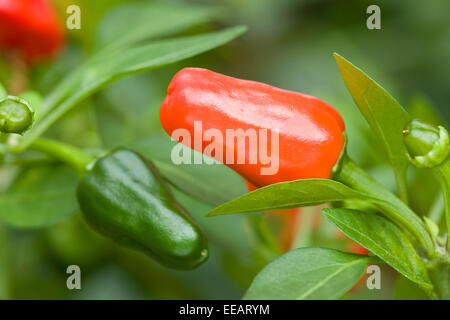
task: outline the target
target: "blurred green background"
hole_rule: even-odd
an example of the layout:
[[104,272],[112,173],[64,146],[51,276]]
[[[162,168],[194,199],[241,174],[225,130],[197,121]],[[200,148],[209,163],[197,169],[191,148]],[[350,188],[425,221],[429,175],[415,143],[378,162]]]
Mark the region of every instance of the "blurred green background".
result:
[[[372,139],[368,127],[346,89],[332,55],[335,51],[360,67],[391,93],[402,105],[413,113],[443,123],[450,118],[448,82],[450,73],[450,4],[448,0],[421,1],[417,0],[377,1],[351,0],[224,0],[220,1],[162,1],[175,7],[211,6],[219,10],[211,21],[184,31],[178,35],[195,34],[244,23],[250,28],[246,34],[229,44],[185,61],[148,73],[127,77],[112,84],[84,102],[51,128],[47,135],[87,148],[110,148],[121,145],[129,145],[161,162],[166,161],[170,145],[159,124],[158,111],[170,79],[180,68],[188,66],[203,67],[232,76],[264,82],[279,87],[314,95],[331,104],[344,115],[349,136],[349,154],[386,185],[394,188],[393,176]],[[179,199],[199,221],[208,234],[212,253],[209,261],[196,270],[187,272],[172,271],[160,266],[141,254],[118,246],[93,232],[81,219],[78,213],[48,229],[23,230],[0,224],[0,298],[27,299],[240,299],[257,271],[280,253],[261,233],[276,228],[276,221],[261,220],[260,215],[203,218],[204,213],[214,206],[246,191],[241,179],[225,168],[209,169],[199,168],[197,173],[210,181],[207,189],[219,189],[217,201],[201,201],[201,190],[194,190],[190,196],[176,192]],[[32,69],[31,87],[44,93],[49,92],[65,74],[72,70],[117,33],[126,31],[134,3],[148,3],[152,1],[97,0],[59,0],[54,2],[64,18],[66,6],[75,3],[81,7],[82,29],[68,32],[69,44],[65,53],[57,61]],[[437,184],[429,175],[412,171],[410,177],[413,208],[423,215],[432,207],[439,193]],[[385,269],[382,290],[369,291],[358,287],[345,298],[391,299],[398,290],[413,292],[401,278],[394,284],[395,272]],[[305,231],[296,246],[317,245],[347,249],[347,240],[336,238],[333,228],[324,222],[318,231]],[[69,291],[66,286],[66,267],[71,264],[80,265],[82,272],[82,290]],[[372,3],[381,7],[381,30],[368,30],[366,26],[366,9]],[[17,167],[2,168],[0,188],[6,189],[17,173]],[[44,168],[48,174],[56,174],[62,179],[61,184],[76,180],[73,174],[64,168]],[[68,187],[60,204],[77,210],[73,190]],[[8,66],[0,62],[0,81],[8,78]],[[31,180],[40,178],[21,170],[20,174]],[[426,191],[420,189],[425,178],[431,181]],[[0,195],[0,203],[7,195]]]

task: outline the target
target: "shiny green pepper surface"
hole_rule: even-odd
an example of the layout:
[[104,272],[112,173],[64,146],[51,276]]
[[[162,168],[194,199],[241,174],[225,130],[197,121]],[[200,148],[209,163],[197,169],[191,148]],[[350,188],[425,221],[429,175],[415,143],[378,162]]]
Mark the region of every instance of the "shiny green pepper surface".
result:
[[119,148],[97,161],[93,167],[82,179],[78,188],[78,199],[82,212],[89,223],[99,232],[113,239],[121,244],[143,251],[161,263],[169,267],[177,269],[192,269],[204,262],[208,257],[207,241],[203,233],[188,215],[185,209],[176,202],[165,183],[152,163],[137,153],[128,149]]
[[27,101],[19,97],[13,96],[8,96],[5,98],[0,100],[0,132],[7,133],[12,133],[21,134],[27,130],[31,126],[33,122],[34,112],[30,106]]

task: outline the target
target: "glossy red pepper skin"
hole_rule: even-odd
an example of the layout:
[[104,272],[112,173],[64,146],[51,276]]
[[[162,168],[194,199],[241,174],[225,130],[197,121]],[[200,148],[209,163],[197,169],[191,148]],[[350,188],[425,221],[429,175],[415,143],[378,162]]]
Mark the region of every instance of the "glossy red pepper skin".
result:
[[[178,72],[173,78],[168,88],[168,94],[160,108],[160,120],[165,131],[170,135],[178,128],[187,129],[191,134],[191,146],[194,146],[194,121],[202,121],[202,130],[219,129],[225,137],[225,129],[279,129],[279,171],[273,175],[261,175],[260,169],[263,165],[258,160],[258,164],[226,164],[254,185],[260,187],[279,182],[310,178],[330,178],[333,166],[337,163],[344,145],[345,124],[338,112],[326,103],[315,97],[274,87],[266,84],[233,78],[204,69],[194,68],[185,68]],[[247,160],[248,151],[234,147],[235,160],[239,153],[244,152]],[[210,142],[202,143],[201,153]],[[223,154],[228,147],[224,139]]]
[[64,29],[49,1],[45,0],[0,0],[0,46],[2,51],[16,54],[27,63],[32,64],[51,57],[61,50],[64,44]]

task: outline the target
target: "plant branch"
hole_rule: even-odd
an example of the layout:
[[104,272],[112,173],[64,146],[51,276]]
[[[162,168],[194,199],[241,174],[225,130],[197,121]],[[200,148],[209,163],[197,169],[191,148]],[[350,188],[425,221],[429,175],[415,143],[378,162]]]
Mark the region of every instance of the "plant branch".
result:
[[96,158],[88,154],[82,150],[71,145],[61,142],[53,140],[43,138],[39,138],[32,143],[29,148],[31,150],[42,152],[65,163],[69,165],[77,171],[79,175],[83,175],[88,169],[88,165]]
[[401,200],[405,203],[408,204],[408,194],[406,180],[406,170],[401,172],[400,172],[396,170],[393,172],[395,173],[395,177],[398,195]]
[[366,193],[382,212],[389,218],[415,236],[416,238],[430,256],[435,256],[435,248],[431,237],[423,221],[400,199],[376,181],[344,153],[337,170],[334,174],[333,179],[343,183],[359,191]]

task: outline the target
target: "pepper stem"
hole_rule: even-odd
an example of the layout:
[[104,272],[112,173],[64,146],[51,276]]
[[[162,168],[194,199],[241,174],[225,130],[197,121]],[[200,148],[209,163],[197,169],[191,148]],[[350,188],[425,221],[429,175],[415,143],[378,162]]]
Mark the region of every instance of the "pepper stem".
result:
[[394,172],[396,181],[397,191],[399,197],[404,203],[408,204],[408,193],[406,181],[406,170],[404,170],[400,172],[396,171]]
[[419,242],[430,256],[435,256],[435,251],[434,244],[430,235],[424,223],[405,203],[392,193],[386,189],[361,168],[344,152],[333,175],[333,179],[368,195],[371,201],[390,219],[403,228],[409,231]]
[[80,176],[84,175],[89,169],[89,166],[96,158],[88,154],[82,150],[71,145],[61,142],[43,138],[39,138],[32,143],[29,148],[31,150],[42,152],[51,156],[67,164],[76,170]]
[[448,132],[444,127],[432,125],[421,120],[413,119],[404,131],[404,142],[408,152],[407,156],[412,164],[419,168],[432,168],[439,176],[444,197],[445,209],[445,216],[447,228],[447,250],[450,250],[450,164],[450,160],[449,156],[450,150],[450,136]]
[[435,168],[438,173],[439,177],[441,181],[441,185],[444,198],[445,208],[445,218],[447,229],[447,251],[450,251],[450,158],[447,158],[441,165]]

